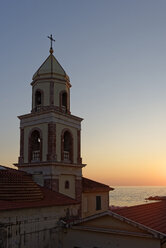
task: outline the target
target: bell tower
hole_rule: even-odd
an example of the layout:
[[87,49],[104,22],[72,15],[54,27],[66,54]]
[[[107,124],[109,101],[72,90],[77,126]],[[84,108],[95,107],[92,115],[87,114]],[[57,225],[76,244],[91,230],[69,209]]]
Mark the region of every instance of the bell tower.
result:
[[31,113],[19,116],[20,122],[20,155],[18,160],[18,164],[15,164],[19,169],[32,174],[35,181],[44,186],[69,196],[81,202],[82,184],[82,168],[83,166],[81,156],[81,124],[82,118],[72,115],[70,111],[70,90],[71,86],[69,77],[66,73],[53,54],[52,41],[54,41],[51,34],[49,38],[51,41],[50,54],[33,76],[31,85],[32,87],[32,106]]

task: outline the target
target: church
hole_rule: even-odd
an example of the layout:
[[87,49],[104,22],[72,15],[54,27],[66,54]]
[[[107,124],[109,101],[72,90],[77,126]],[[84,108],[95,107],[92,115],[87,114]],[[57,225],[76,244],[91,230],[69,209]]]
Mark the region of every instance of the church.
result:
[[109,191],[114,190],[110,186],[94,181],[83,176],[82,170],[86,165],[82,163],[81,152],[81,123],[83,119],[72,114],[70,107],[70,93],[71,85],[69,77],[63,68],[53,54],[52,42],[53,40],[52,35],[50,37],[51,43],[49,55],[33,76],[31,84],[32,88],[32,107],[30,113],[19,116],[20,122],[20,151],[18,163],[14,164],[17,169],[0,166],[0,248],[37,247],[44,248],[48,247],[71,248],[91,248],[124,247],[141,247],[152,248],[163,247],[161,243],[166,237],[163,233],[151,229],[109,210]]
[[[17,117],[20,119],[20,153],[17,166],[19,170],[32,175],[34,181],[41,186],[62,194],[67,196],[75,200],[79,206],[79,209],[76,215],[81,217],[85,217],[96,213],[97,212],[102,212],[108,209],[109,203],[108,194],[111,189],[109,186],[95,182],[82,176],[82,168],[87,165],[82,164],[81,151],[81,124],[82,118],[72,115],[70,109],[70,90],[71,86],[69,77],[56,59],[53,54],[52,42],[53,38],[50,35],[51,45],[48,58],[44,62],[39,68],[33,76],[31,84],[32,88],[32,108],[31,113]],[[90,199],[93,199],[89,208],[87,203]]]

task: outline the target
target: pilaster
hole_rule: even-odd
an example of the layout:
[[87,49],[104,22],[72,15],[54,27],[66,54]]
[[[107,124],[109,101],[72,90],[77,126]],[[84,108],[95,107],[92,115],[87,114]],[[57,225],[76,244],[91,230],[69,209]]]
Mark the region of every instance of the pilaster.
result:
[[47,160],[50,161],[55,161],[56,159],[56,124],[54,123],[49,123],[48,126],[48,149]]
[[24,129],[22,128],[20,128],[20,152],[19,163],[23,163],[24,161]]

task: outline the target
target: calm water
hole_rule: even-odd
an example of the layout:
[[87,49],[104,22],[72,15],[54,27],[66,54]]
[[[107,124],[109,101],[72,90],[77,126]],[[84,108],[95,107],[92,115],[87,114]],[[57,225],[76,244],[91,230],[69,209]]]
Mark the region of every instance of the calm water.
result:
[[146,201],[145,198],[152,196],[166,196],[166,188],[164,185],[163,187],[159,186],[114,186],[115,190],[110,192],[110,205],[119,206],[129,206],[147,203],[154,202],[152,201]]

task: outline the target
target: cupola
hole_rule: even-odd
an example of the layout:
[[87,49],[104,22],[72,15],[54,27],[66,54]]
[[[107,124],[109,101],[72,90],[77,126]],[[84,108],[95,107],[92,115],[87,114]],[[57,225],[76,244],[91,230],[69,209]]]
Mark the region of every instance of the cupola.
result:
[[[32,112],[39,112],[51,109],[62,112],[66,114],[70,114],[70,88],[71,86],[69,76],[68,76],[63,68],[53,54],[52,43],[49,51],[50,53],[49,55],[33,76],[32,79],[33,80],[31,84],[32,86]],[[53,40],[51,35],[49,38]]]

